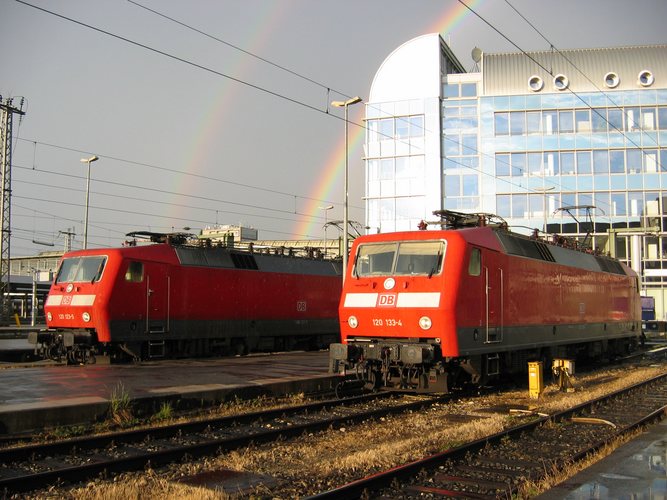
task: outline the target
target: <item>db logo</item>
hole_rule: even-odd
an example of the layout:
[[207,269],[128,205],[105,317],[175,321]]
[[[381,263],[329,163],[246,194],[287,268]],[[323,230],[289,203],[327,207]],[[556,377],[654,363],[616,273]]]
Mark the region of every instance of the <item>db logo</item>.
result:
[[62,298],[61,305],[71,305],[72,300],[72,296],[63,296]]
[[297,304],[297,311],[300,312],[305,312],[307,309],[307,305],[306,301],[298,301]]
[[395,307],[397,299],[397,294],[381,294],[378,296],[377,307]]

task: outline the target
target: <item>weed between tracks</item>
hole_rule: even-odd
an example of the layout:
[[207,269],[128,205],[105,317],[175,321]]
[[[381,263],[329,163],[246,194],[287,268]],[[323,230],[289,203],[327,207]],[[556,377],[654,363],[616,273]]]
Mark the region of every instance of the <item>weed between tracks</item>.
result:
[[111,393],[110,402],[110,421],[120,427],[127,427],[136,423],[136,420],[132,414],[131,399],[129,392],[125,388],[122,382],[118,382]]

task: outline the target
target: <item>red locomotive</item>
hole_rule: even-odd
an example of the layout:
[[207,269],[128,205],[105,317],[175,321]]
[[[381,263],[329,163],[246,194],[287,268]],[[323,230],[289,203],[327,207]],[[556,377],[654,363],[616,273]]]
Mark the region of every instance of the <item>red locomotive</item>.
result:
[[340,263],[322,259],[299,257],[277,252],[245,251],[226,247],[186,245],[182,236],[140,232],[129,235],[151,237],[155,244],[75,251],[64,255],[44,306],[48,329],[31,335],[30,341],[41,346],[46,357],[59,358],[66,356],[71,363],[92,361],[95,353],[109,355],[112,359],[129,358],[184,357],[325,347],[339,339],[337,309],[341,287]]
[[636,346],[641,330],[641,307],[638,278],[634,271],[616,260],[508,232],[506,224],[486,224],[484,215],[437,212],[456,222],[454,229],[369,235],[358,238],[353,244],[339,309],[342,343],[330,345],[330,364],[332,372],[341,373],[351,367],[373,388],[404,389],[426,392],[446,392],[466,384],[482,384],[495,375],[526,371],[527,362],[580,355],[595,357],[624,353]]

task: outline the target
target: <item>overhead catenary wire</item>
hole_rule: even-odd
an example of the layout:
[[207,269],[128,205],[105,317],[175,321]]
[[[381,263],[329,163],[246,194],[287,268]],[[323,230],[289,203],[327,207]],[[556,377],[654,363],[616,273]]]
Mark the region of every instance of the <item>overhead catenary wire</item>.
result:
[[[207,181],[212,181],[255,190],[286,196],[291,198],[296,197],[300,199],[316,201],[324,203],[337,203],[333,201],[324,200],[273,189],[238,182],[200,174],[184,171],[121,157],[109,154],[98,153],[95,153],[98,157],[147,168],[169,173],[187,176]],[[19,140],[28,142],[46,147],[67,151],[75,152],[87,155],[92,155],[92,152],[76,148],[40,141],[34,139],[18,138]]]
[[[529,53],[508,37],[471,7],[466,4],[464,0],[457,0],[476,16],[523,54],[539,67],[553,77],[553,69],[548,69],[545,66]],[[565,89],[582,102],[585,106],[602,118],[605,122],[623,135],[628,141],[639,149],[643,150],[643,148],[639,145],[630,137],[626,135],[624,131],[620,130],[595,108],[590,104],[578,93],[574,91],[569,86]],[[662,165],[658,162],[658,163],[662,171]]]
[[[24,0],[13,0],[18,3],[70,22],[105,35],[144,49],[190,66],[254,89],[272,96],[300,106],[324,115],[329,116],[341,121],[346,119],[340,116],[329,113],[328,105],[323,109],[295,98],[290,97],[280,93],[222,72],[187,59],[162,50],[103,29],[73,18],[30,3]],[[367,129],[364,125],[348,120],[348,123],[363,129]]]
[[[302,220],[296,220],[293,218],[288,218],[243,212],[238,212],[216,209],[208,207],[196,206],[156,200],[148,200],[145,198],[134,197],[125,195],[113,194],[96,191],[89,192],[98,196],[104,196],[119,199],[136,201],[164,205],[171,207],[186,208],[216,213],[223,213],[232,215],[253,216],[262,218],[292,222],[305,222]],[[85,190],[71,187],[56,186],[46,183],[41,183],[22,180],[14,180],[19,183],[49,188],[56,188],[59,190],[65,190],[85,193]],[[174,194],[185,197],[190,197],[191,195],[177,193],[173,193],[168,191],[156,190],[161,193]],[[58,175],[64,175],[68,177],[80,178],[82,177],[70,174],[55,174]],[[98,183],[106,183],[111,181],[97,180]],[[137,185],[128,185],[126,187],[137,188]],[[217,202],[224,202],[223,200],[213,200]],[[14,165],[15,168],[26,168]],[[235,204],[234,202],[225,202],[228,203]],[[154,188],[146,188],[148,189],[155,190]]]
[[[142,190],[162,194],[172,195],[223,204],[227,204],[249,208],[293,215],[300,215],[310,217],[315,217],[307,214],[271,207],[230,201],[198,195],[187,194],[144,186],[139,186],[135,184],[130,184],[107,180],[100,179],[96,179],[96,183],[105,184],[115,186]],[[70,174],[44,169],[34,170],[34,171],[63,177],[81,179],[87,179],[85,177],[74,174]],[[133,198],[122,195],[116,195],[98,192],[99,194],[121,198],[140,200],[152,202],[150,200]],[[236,215],[250,215],[275,219],[275,217],[258,214],[236,213]],[[14,165],[14,168],[31,171],[33,170],[24,166]],[[182,206],[177,204],[154,201],[154,203],[164,203],[173,206]],[[212,209],[200,208],[201,210],[209,210],[215,212],[216,209]],[[281,219],[293,221],[295,219]],[[74,188],[64,188],[71,189],[77,190]],[[192,208],[198,208],[200,207],[189,207]],[[44,187],[51,187],[47,185]]]
[[[326,111],[321,109],[258,86],[230,76],[212,69],[172,55],[165,52],[131,40],[73,19],[33,5],[21,0],[16,0],[17,2],[34,8],[99,32],[116,38],[162,55],[171,58],[198,68],[238,82],[268,93],[277,97],[286,99],[292,102],[318,112],[328,114],[328,105]],[[500,35],[539,65],[535,59],[513,42],[496,28],[483,18],[467,5],[463,1],[459,0],[462,4],[495,30]],[[529,192],[536,192],[527,187],[509,182],[516,185]],[[568,90],[581,99],[582,98],[570,89]],[[607,123],[613,126],[605,117],[603,117]],[[461,165],[467,168],[473,168],[468,165]],[[355,125],[365,128],[361,125],[355,123]],[[492,176],[501,179],[496,174]],[[550,74],[549,70],[541,66]],[[556,183],[557,186],[564,187],[560,184]],[[479,152],[478,153],[484,155],[485,153]],[[507,180],[502,179],[505,183]],[[619,131],[624,135],[623,131]]]
[[[559,49],[532,23],[515,7],[511,4],[509,0],[504,1],[541,37],[549,44],[551,49],[554,50],[569,64],[593,86],[597,91],[603,95],[613,104],[616,109],[622,110],[623,108],[614,100],[612,95],[602,89],[586,74],[573,62],[569,59],[565,53]],[[656,138],[648,135],[649,140],[653,141],[656,146],[659,146]],[[644,132],[643,126],[639,125],[639,131]],[[613,126],[609,121],[605,120],[609,124]],[[592,111],[595,108],[589,107]],[[603,116],[598,112],[598,116]],[[619,128],[613,127],[617,130]]]
[[[204,36],[234,49],[290,74],[315,85],[326,91],[326,108],[325,112],[329,114],[330,95],[332,91],[337,94],[348,99],[354,97],[340,90],[337,90],[323,83],[317,81],[303,74],[272,61],[211,34],[168,15],[146,6],[134,0],[126,0],[129,2],[154,14]],[[371,104],[366,104],[377,111],[381,111],[381,109]],[[365,128],[361,123],[355,125]]]

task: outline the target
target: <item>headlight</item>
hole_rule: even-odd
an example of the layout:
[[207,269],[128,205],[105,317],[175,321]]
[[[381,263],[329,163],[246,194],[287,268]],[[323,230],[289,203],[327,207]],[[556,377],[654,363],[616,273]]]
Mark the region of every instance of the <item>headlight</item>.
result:
[[49,312],[47,314],[47,319],[48,321],[52,321],[52,314],[53,313]]
[[358,321],[356,317],[354,316],[350,316],[348,319],[348,324],[352,329],[357,328],[358,324]]
[[432,322],[430,318],[426,316],[424,316],[419,319],[419,325],[421,329],[426,330],[430,329],[432,325]]
[[89,313],[88,312],[84,312],[82,315],[82,318],[84,322],[89,322],[91,318]]

